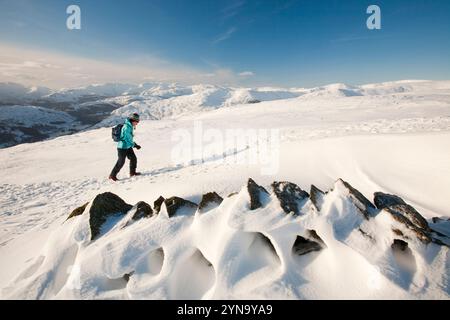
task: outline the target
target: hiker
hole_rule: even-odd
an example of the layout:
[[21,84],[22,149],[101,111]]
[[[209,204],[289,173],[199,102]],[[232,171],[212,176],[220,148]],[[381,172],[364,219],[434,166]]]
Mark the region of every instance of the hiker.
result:
[[136,172],[137,162],[137,158],[133,150],[134,147],[139,150],[141,146],[134,142],[133,135],[134,137],[134,130],[139,122],[139,114],[133,113],[130,117],[125,120],[125,122],[120,131],[120,138],[118,142],[117,148],[118,152],[118,159],[109,177],[112,181],[117,181],[117,175],[122,168],[125,162],[125,158],[128,158],[130,161],[130,177],[141,175],[142,173]]

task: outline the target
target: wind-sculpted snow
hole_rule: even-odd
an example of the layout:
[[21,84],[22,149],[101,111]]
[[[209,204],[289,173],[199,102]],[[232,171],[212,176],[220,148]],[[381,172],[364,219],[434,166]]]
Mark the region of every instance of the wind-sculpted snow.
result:
[[[362,194],[340,178],[329,191],[321,193],[321,205],[313,204],[317,199],[317,190],[314,186],[308,195],[292,182],[274,183],[272,193],[249,178],[248,184],[235,194],[224,198],[215,193],[204,194],[202,204],[210,203],[207,211],[188,200],[176,197],[158,201],[153,209],[143,201],[133,207],[112,193],[104,193],[77,210],[51,236],[45,248],[37,257],[34,262],[2,291],[3,298],[51,299],[230,299],[377,298],[449,298],[449,229],[441,226],[440,231],[433,230],[434,225],[446,223],[441,219],[429,223],[416,211],[397,196],[378,193],[374,196],[378,209]],[[389,211],[398,203],[414,211],[414,217],[405,212],[399,220]],[[422,231],[432,238],[440,241],[424,242],[410,226],[422,220]],[[253,202],[255,196],[265,196],[256,207]],[[283,205],[283,199],[290,201],[289,206]],[[136,214],[140,209],[144,214]]]

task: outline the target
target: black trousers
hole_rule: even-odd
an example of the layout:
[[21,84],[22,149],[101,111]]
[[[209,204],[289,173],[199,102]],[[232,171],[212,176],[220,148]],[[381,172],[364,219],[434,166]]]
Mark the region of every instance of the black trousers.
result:
[[133,150],[133,148],[128,148],[130,149],[117,149],[118,151],[118,159],[113,169],[112,168],[111,176],[112,176],[116,177],[120,170],[121,170],[125,163],[125,159],[128,158],[130,161],[130,174],[132,174],[136,173],[137,162],[137,158]]

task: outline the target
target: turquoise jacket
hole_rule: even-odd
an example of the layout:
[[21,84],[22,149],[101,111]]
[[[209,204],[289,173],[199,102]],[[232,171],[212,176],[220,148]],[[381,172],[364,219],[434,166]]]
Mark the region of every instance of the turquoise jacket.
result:
[[134,135],[133,131],[133,127],[129,119],[126,119],[121,131],[121,141],[118,142],[117,148],[120,149],[126,149],[133,148],[135,144],[134,141],[133,137]]

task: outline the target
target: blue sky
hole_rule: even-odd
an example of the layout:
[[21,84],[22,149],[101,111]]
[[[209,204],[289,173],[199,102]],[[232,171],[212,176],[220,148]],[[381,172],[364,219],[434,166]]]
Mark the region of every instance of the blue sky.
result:
[[[378,1],[352,0],[299,0],[295,1],[243,0],[179,0],[175,1],[101,0],[0,0],[0,43],[10,49],[11,57],[1,56],[7,80],[11,80],[15,74],[20,82],[19,66],[33,58],[32,53],[39,57],[36,61],[44,61],[45,57],[52,57],[67,69],[63,61],[65,57],[70,65],[80,64],[75,70],[87,69],[88,61],[103,62],[103,69],[112,69],[112,65],[129,66],[126,80],[134,80],[129,70],[146,70],[147,79],[163,80],[172,79],[190,82],[213,82],[250,85],[311,86],[339,82],[356,84],[404,79],[450,79],[450,0],[400,0]],[[69,31],[66,27],[66,7],[71,4],[80,5],[82,14],[82,30]],[[366,8],[371,4],[376,4],[381,8],[382,30],[368,30],[366,26]],[[103,78],[85,73],[85,80],[114,80],[114,75],[122,73],[118,68],[113,75],[105,70]],[[42,80],[44,84],[61,74],[55,71]],[[144,73],[136,71],[135,81],[143,81]],[[26,74],[30,81],[40,81],[36,77]],[[24,55],[21,63],[18,59],[18,52]],[[44,65],[54,65],[50,60]]]

